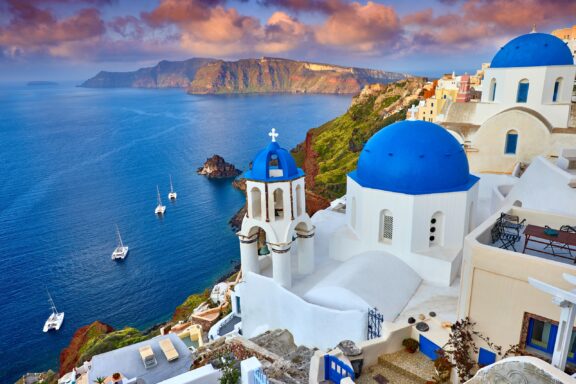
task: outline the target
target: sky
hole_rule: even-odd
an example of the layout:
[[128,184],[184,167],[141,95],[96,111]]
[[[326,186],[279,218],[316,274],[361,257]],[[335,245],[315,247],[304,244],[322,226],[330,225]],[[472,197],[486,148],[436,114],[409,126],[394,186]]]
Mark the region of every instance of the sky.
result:
[[163,59],[181,60],[193,57],[207,57],[231,60],[254,57],[269,56],[395,71],[434,77],[449,72],[473,72],[484,62],[489,62],[498,49],[513,37],[530,32],[534,23],[540,33],[576,24],[576,0],[412,0],[408,1],[322,0],[0,0],[0,81],[58,80],[81,80],[91,77],[101,70],[126,71],[152,65]]

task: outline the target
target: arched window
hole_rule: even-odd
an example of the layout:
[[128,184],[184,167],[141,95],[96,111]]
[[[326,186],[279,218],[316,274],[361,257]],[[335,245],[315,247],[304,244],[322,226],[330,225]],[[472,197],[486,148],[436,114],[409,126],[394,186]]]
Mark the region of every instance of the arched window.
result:
[[278,156],[276,154],[272,154],[269,159],[268,167],[269,171],[269,177],[283,177],[283,170],[281,167]]
[[444,214],[441,212],[437,212],[432,215],[430,222],[429,235],[429,246],[443,245],[443,236]]
[[251,210],[250,214],[252,218],[257,219],[261,219],[261,192],[259,188],[255,187],[253,187],[250,192]]
[[300,216],[302,213],[302,189],[300,185],[297,185],[295,190],[296,196],[296,208],[297,216]]
[[380,226],[379,241],[386,243],[391,243],[393,239],[393,231],[394,227],[393,222],[393,215],[391,211],[387,210],[382,210],[380,214]]
[[553,92],[552,102],[558,102],[559,95],[561,88],[562,82],[562,78],[558,78],[555,82]]
[[350,217],[350,221],[352,228],[356,229],[356,209],[357,211],[356,203],[356,199],[357,198],[353,197],[351,202]]
[[492,78],[491,82],[490,83],[489,97],[489,101],[494,102],[496,98],[495,96],[496,96],[497,83],[495,78]]
[[284,215],[283,189],[279,188],[278,188],[274,191],[273,195],[274,201],[274,217],[279,220],[283,219]]
[[517,150],[518,138],[518,132],[514,130],[510,130],[509,132],[508,130],[506,137],[505,150],[505,154],[516,154]]
[[528,98],[529,86],[529,81],[526,79],[524,79],[519,82],[518,86],[517,97],[517,102],[520,103],[526,103]]

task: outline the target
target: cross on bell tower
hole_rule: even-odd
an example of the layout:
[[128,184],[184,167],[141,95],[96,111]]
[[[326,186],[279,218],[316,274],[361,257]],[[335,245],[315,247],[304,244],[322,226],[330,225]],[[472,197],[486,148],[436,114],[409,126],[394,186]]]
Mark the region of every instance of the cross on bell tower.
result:
[[270,132],[267,134],[271,137],[271,141],[274,142],[276,142],[276,138],[280,135],[277,133],[275,128],[272,128]]

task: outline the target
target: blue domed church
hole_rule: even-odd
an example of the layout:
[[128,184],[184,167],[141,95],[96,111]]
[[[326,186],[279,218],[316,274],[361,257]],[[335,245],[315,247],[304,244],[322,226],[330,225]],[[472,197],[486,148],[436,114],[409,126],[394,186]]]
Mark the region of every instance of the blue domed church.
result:
[[463,148],[453,136],[440,126],[430,122],[407,120],[392,124],[376,133],[366,144],[359,157],[357,169],[348,175],[346,200],[349,237],[338,236],[333,239],[334,244],[332,257],[339,260],[346,260],[354,249],[379,250],[393,254],[417,272],[424,281],[449,286],[458,274],[464,237],[473,227],[478,178],[470,174],[467,158]]
[[[323,348],[332,347],[344,339],[362,341],[368,337],[369,314],[378,313],[380,320],[388,323],[405,322],[408,317],[436,310],[443,318],[455,316],[457,301],[457,279],[462,259],[463,239],[472,228],[478,193],[478,178],[470,174],[467,158],[462,146],[447,130],[434,123],[412,120],[391,124],[377,132],[365,145],[360,155],[356,169],[347,176],[347,194],[332,203],[330,208],[318,212],[310,219],[305,210],[305,175],[288,152],[275,141],[275,131],[271,132],[273,141],[254,157],[252,168],[244,175],[246,179],[247,212],[238,233],[243,277],[232,293],[233,314],[241,318],[242,335],[252,337],[271,329],[289,329],[297,343]],[[445,299],[432,302],[425,300],[431,291]]]
[[573,106],[573,89],[575,81],[576,71],[572,54],[566,43],[553,35],[533,31],[510,40],[495,53],[482,81],[482,94],[480,102],[460,103],[453,103],[449,107],[442,125],[448,129],[466,146],[472,171],[479,173],[512,173],[522,164],[529,164],[537,155],[552,158],[562,157],[563,148],[576,146],[576,110]]

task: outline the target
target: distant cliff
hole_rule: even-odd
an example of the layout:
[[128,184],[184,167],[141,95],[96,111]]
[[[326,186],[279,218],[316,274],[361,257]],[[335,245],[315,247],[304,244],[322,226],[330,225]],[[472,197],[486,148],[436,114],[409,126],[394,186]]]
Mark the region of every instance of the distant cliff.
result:
[[346,94],[359,92],[364,85],[371,83],[387,83],[406,78],[405,74],[375,70],[330,65],[273,58],[239,60],[234,62],[216,61],[201,67],[188,88],[188,92],[192,94],[231,93],[313,93]]
[[112,72],[102,71],[92,78],[87,80],[80,85],[81,87],[96,88],[187,88],[194,78],[199,68],[209,63],[214,61],[214,59],[199,58],[193,58],[185,61],[162,61],[153,67],[142,68],[132,72]]
[[265,57],[260,59],[245,59],[231,62],[220,60],[195,58],[184,61],[163,61],[153,67],[143,68],[133,72],[102,72],[81,84],[82,87],[101,88],[125,87],[146,88],[164,88],[177,87],[186,88],[188,93],[193,94],[263,93],[312,93],[345,94],[358,93],[366,84],[375,83],[384,84],[407,78],[407,74],[368,69],[357,68]]

